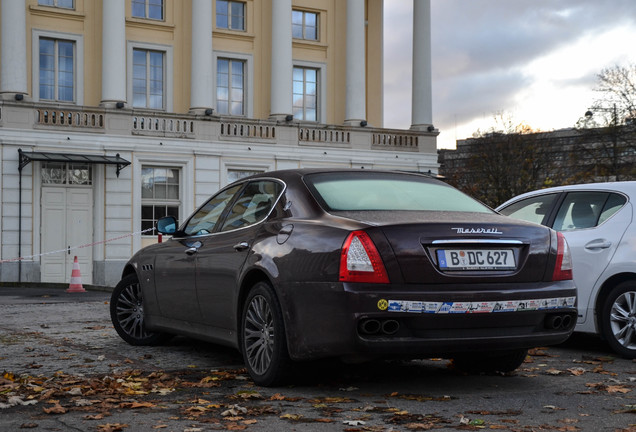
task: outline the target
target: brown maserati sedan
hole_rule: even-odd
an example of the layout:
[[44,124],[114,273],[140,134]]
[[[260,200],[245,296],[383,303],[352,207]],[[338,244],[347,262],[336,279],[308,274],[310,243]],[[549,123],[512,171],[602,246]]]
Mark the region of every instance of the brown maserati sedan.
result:
[[124,340],[135,345],[156,344],[177,333],[235,347],[242,352],[248,371],[258,385],[275,385],[284,380],[295,361],[334,357],[352,361],[386,357],[414,358],[445,357],[454,359],[456,367],[469,371],[513,371],[524,361],[528,348],[562,342],[571,334],[577,318],[577,294],[572,278],[570,252],[563,236],[550,228],[505,217],[439,180],[417,174],[360,170],[312,170],[273,171],[242,179],[218,191],[179,226],[173,216],[158,220],[157,231],[172,236],[167,241],[142,249],[132,257],[123,270],[122,279],[113,292],[110,309],[114,327]]

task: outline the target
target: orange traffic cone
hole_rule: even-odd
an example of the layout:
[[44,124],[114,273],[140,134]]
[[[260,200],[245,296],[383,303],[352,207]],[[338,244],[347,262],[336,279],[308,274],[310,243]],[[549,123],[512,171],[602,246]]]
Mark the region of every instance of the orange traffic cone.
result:
[[69,287],[66,291],[71,293],[82,292],[86,292],[82,285],[81,278],[80,269],[77,256],[75,256],[72,270],[70,283]]

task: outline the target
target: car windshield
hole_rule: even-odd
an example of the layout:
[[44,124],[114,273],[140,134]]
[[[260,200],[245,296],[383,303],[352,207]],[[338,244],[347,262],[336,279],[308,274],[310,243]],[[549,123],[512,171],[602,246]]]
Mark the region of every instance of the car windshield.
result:
[[425,211],[450,211],[492,213],[491,209],[456,189],[444,183],[424,177],[395,173],[361,172],[347,172],[343,173],[330,173],[310,174],[304,177],[306,183],[318,201],[328,211],[367,211],[390,210]]

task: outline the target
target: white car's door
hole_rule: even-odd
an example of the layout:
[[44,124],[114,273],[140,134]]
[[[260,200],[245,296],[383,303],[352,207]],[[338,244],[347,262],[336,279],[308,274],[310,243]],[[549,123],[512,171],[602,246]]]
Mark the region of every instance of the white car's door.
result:
[[568,193],[561,203],[552,226],[556,230],[561,231],[564,235],[571,250],[573,265],[573,273],[575,284],[578,290],[579,326],[589,319],[593,318],[595,293],[602,282],[599,278],[611,260],[632,218],[631,206],[626,206],[626,198],[620,194],[597,191],[578,191]]

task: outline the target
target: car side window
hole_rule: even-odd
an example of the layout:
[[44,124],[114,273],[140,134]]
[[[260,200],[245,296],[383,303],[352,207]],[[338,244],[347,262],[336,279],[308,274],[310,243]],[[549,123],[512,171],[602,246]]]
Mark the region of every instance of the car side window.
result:
[[603,223],[617,212],[624,206],[627,201],[626,197],[622,195],[614,193],[610,193],[608,198],[601,212],[598,223],[599,225]]
[[553,228],[558,231],[567,231],[590,228],[597,226],[600,220],[600,216],[610,195],[608,192],[569,192],[566,196],[560,207],[554,222]]
[[544,222],[550,211],[557,196],[557,194],[546,194],[525,199],[514,203],[500,210],[500,213],[515,218],[540,224]]
[[214,231],[215,226],[228,205],[232,200],[237,192],[242,188],[243,184],[240,184],[224,190],[214,196],[191,217],[184,229],[184,233],[189,236],[209,234]]
[[282,190],[282,185],[276,182],[264,180],[265,181],[254,181],[249,183],[235,202],[222,225],[221,231],[228,231],[255,224],[265,219],[271,210],[275,202]]

